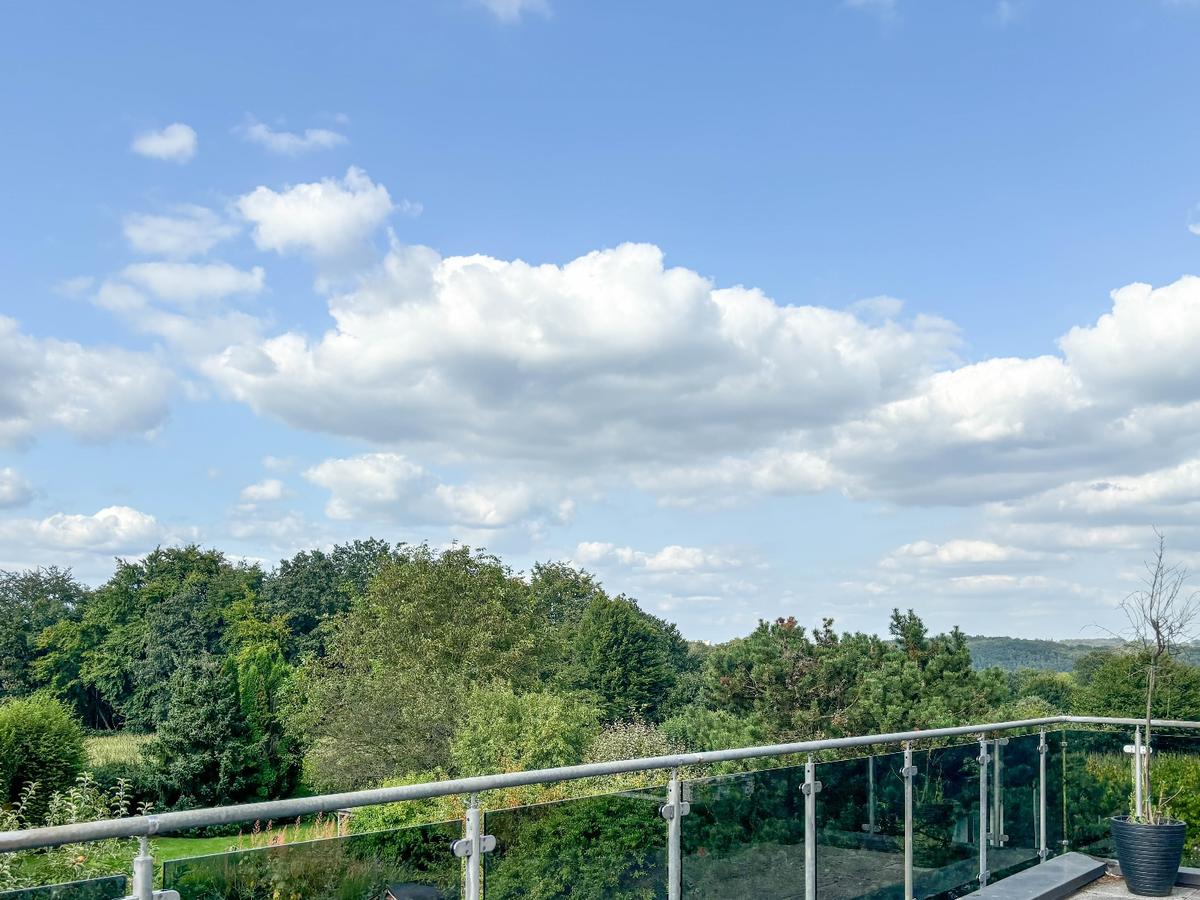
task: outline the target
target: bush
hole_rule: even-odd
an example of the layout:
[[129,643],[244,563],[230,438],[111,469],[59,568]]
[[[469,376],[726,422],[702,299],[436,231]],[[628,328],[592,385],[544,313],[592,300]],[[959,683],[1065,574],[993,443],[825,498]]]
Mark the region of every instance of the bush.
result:
[[[0,854],[0,890],[17,889],[29,886],[66,882],[125,872],[137,848],[136,839],[113,839],[73,844],[41,850]],[[9,810],[0,809],[0,831],[78,823],[148,813],[148,806],[133,807],[124,784],[119,784],[111,791],[102,790],[88,773],[84,773],[66,790],[47,796],[32,781]]]
[[[0,705],[0,800],[9,805],[18,800],[26,786],[35,782],[40,786],[36,796],[44,798],[55,792],[69,789],[83,769],[86,758],[82,727],[64,704],[48,696],[36,695],[26,698],[9,700]],[[31,813],[39,816],[45,804],[37,803]]]

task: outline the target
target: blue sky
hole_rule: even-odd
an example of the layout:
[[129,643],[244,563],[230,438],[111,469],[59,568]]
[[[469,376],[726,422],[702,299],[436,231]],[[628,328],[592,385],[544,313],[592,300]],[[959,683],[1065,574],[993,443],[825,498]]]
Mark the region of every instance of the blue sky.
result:
[[880,631],[892,606],[914,607],[936,627],[1031,636],[1096,636],[1132,586],[1158,524],[1179,561],[1200,563],[1200,280],[1200,119],[1195,115],[1200,4],[1168,0],[949,2],[816,0],[787,4],[582,3],[569,0],[416,0],[396,4],[171,6],[52,4],[13,7],[0,40],[4,178],[0,246],[0,568],[68,564],[90,582],[158,543],[194,540],[268,564],[299,549],[361,536],[489,546],[521,569],[540,559],[573,559],[697,637],[723,639],[777,614]]

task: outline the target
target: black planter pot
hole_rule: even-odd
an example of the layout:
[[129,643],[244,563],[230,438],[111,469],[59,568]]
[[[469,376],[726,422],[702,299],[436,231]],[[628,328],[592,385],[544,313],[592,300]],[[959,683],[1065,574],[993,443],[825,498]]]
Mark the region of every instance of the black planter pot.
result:
[[1186,833],[1186,825],[1182,822],[1172,821],[1156,825],[1132,823],[1125,815],[1111,818],[1111,830],[1122,875],[1130,892],[1142,896],[1166,896],[1170,894],[1179,870]]

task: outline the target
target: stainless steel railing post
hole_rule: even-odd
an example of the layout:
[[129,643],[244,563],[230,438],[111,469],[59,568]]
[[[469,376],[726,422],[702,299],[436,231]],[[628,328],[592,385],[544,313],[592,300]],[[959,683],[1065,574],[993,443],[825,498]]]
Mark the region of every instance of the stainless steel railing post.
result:
[[978,858],[979,872],[978,877],[981,888],[986,886],[988,878],[988,860],[987,847],[989,838],[988,829],[989,820],[988,811],[988,767],[989,755],[988,748],[989,742],[985,734],[979,739],[979,811]]
[[913,781],[917,771],[912,761],[911,742],[906,742],[904,750],[904,766],[902,773],[904,780],[904,880],[905,900],[915,900],[913,868],[913,845],[914,833],[913,810]]
[[451,848],[454,855],[465,861],[464,884],[464,900],[481,900],[483,893],[483,855],[493,850],[497,844],[494,836],[483,834],[481,810],[476,792],[469,795],[468,805],[464,820],[464,837],[453,842]]
[[1048,856],[1046,816],[1047,812],[1046,778],[1047,772],[1047,756],[1049,748],[1047,741],[1045,728],[1041,728],[1039,732],[1039,773],[1038,788],[1039,792],[1038,805],[1039,848],[1038,855],[1040,860],[1044,861]]
[[141,836],[139,843],[139,854],[134,858],[133,865],[132,894],[135,900],[154,900],[154,861],[150,849],[148,836]]
[[821,783],[815,779],[815,763],[813,757],[809,754],[805,767],[805,782],[803,788],[805,800],[805,900],[817,900],[817,844],[816,821],[816,795],[821,789]]
[[683,797],[683,784],[677,768],[671,770],[667,802],[659,811],[668,824],[668,900],[679,900],[682,896],[682,819],[690,810],[690,805]]

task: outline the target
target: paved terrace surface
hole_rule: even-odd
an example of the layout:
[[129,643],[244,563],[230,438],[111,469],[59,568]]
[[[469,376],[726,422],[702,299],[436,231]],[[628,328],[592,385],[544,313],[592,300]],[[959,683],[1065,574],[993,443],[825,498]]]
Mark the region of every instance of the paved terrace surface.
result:
[[[1127,900],[1138,897],[1129,891],[1123,878],[1114,875],[1108,874],[1079,890],[1071,896],[1070,900]],[[1171,898],[1186,898],[1186,900],[1200,900],[1200,887],[1183,886],[1177,885],[1172,889]]]

